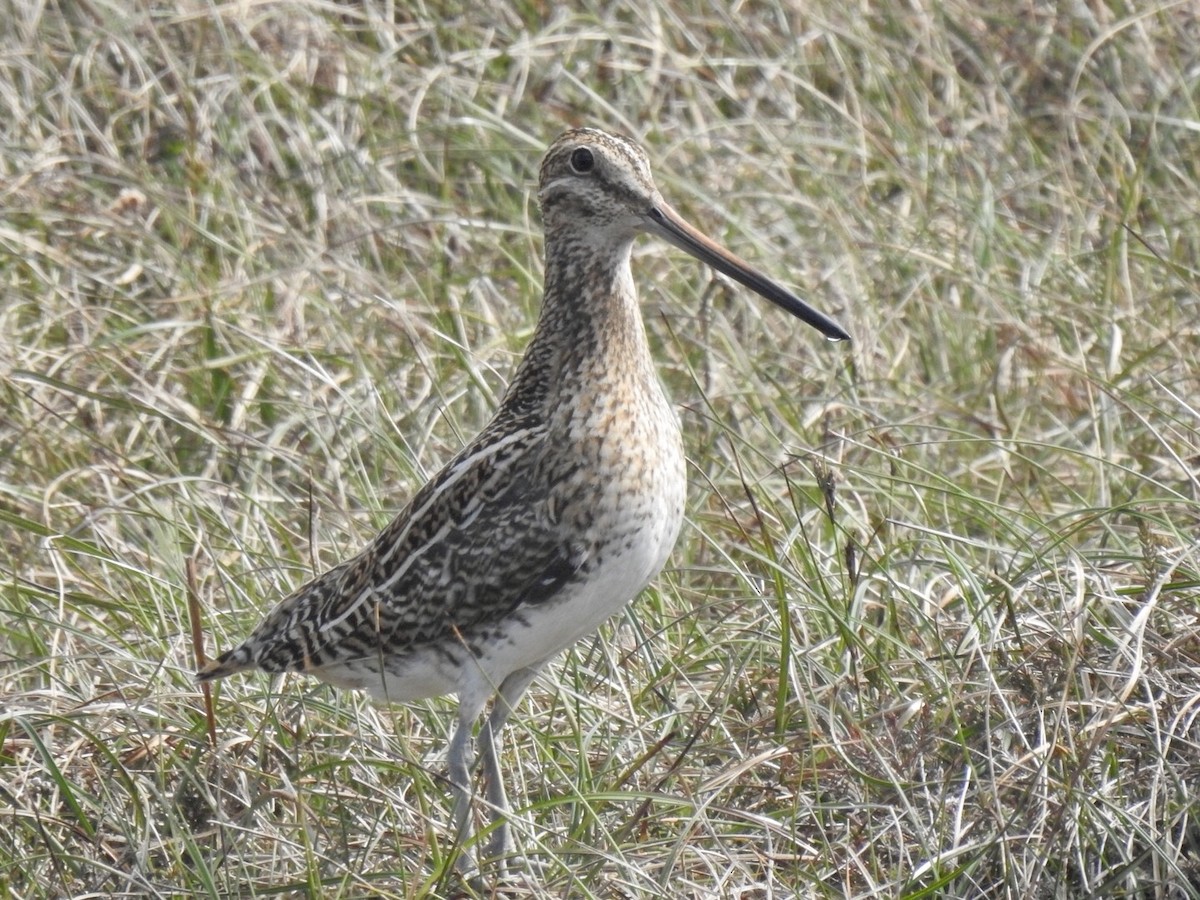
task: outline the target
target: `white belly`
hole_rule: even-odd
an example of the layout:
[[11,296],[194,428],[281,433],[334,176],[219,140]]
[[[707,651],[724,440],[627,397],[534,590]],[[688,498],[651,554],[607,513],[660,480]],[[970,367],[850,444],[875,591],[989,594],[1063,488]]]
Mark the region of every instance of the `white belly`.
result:
[[508,626],[506,638],[489,647],[482,660],[485,669],[500,675],[522,668],[540,665],[575,642],[593,633],[606,621],[627,606],[660,571],[675,543],[680,523],[676,520],[654,529],[647,529],[630,550],[610,555],[582,581],[567,586],[559,596],[544,604],[519,610],[520,615]]

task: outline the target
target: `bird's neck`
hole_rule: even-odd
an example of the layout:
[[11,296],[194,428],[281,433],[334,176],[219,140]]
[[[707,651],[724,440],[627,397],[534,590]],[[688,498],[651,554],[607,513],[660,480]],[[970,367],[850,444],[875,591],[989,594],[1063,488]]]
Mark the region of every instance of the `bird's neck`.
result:
[[608,246],[597,244],[595,236],[548,228],[546,247],[545,294],[537,328],[509,392],[527,395],[531,401],[537,396],[552,404],[602,378],[637,388],[646,383],[658,385],[630,269],[631,240],[624,240]]

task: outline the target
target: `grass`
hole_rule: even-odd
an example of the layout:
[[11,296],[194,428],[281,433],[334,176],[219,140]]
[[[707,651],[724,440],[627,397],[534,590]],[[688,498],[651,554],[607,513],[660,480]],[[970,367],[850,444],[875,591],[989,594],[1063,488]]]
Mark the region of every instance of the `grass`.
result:
[[869,9],[833,3],[740,5],[735,14],[688,2],[551,14],[539,6],[249,4],[42,4],[12,0],[0,44],[0,576],[0,896],[456,896],[443,766],[450,702],[384,708],[299,678],[240,677],[217,691],[215,749],[192,673],[188,593],[201,605],[209,653],[238,639],[286,590],[358,549],[489,416],[533,328],[540,294],[540,236],[533,185],[541,149],[565,126],[590,122],[634,134],[649,147],[663,192],[690,218],[852,328],[853,346],[834,346],[662,246],[639,243],[635,270],[664,380],[682,410],[691,471],[688,523],[668,569],[627,614],[566,654],[525,700],[505,747],[522,848],[542,869],[510,893],[546,897],[1200,897],[1200,298],[1196,291],[1200,238],[1200,20],[1189,3],[985,4],[970,0]]

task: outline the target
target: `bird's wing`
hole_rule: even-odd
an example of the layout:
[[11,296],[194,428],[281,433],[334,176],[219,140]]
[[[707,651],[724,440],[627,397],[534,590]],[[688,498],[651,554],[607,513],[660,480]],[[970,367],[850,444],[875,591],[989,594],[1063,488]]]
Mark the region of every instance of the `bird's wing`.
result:
[[488,428],[417,493],[407,507],[360,554],[302,586],[280,603],[243,643],[200,671],[202,681],[256,666],[271,671],[305,670],[369,655],[400,653],[413,646],[455,639],[473,627],[506,617],[521,605],[545,602],[576,574],[586,557],[586,548],[566,540],[557,524],[552,497],[553,483],[546,470],[547,436],[543,425],[510,419],[503,428]]

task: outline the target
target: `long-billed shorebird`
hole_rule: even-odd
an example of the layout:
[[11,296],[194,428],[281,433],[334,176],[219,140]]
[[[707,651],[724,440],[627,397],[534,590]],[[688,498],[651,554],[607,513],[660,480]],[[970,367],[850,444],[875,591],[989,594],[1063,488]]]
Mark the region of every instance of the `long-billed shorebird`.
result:
[[[490,697],[497,698],[478,735],[488,803],[498,820],[484,855],[501,859],[511,851],[505,790],[498,758],[498,735],[523,693],[546,662],[626,606],[662,568],[680,532],[685,496],[685,462],[678,419],[656,375],[639,309],[630,267],[632,242],[640,232],[656,235],[751,289],[837,341],[849,337],[837,324],[690,226],[661,198],[642,148],[626,138],[586,127],[564,133],[550,146],[541,165],[538,192],[545,228],[545,297],[534,336],[491,423],[414,496],[405,509],[358,555],[305,584],[281,602],[242,643],[203,668],[196,677],[205,682],[248,669],[303,672],[341,687],[361,689],[394,703],[454,693],[459,697],[457,726],[448,748],[449,777],[455,793],[454,828],[461,843],[471,837],[472,732]],[[473,866],[464,852],[459,867]]]

